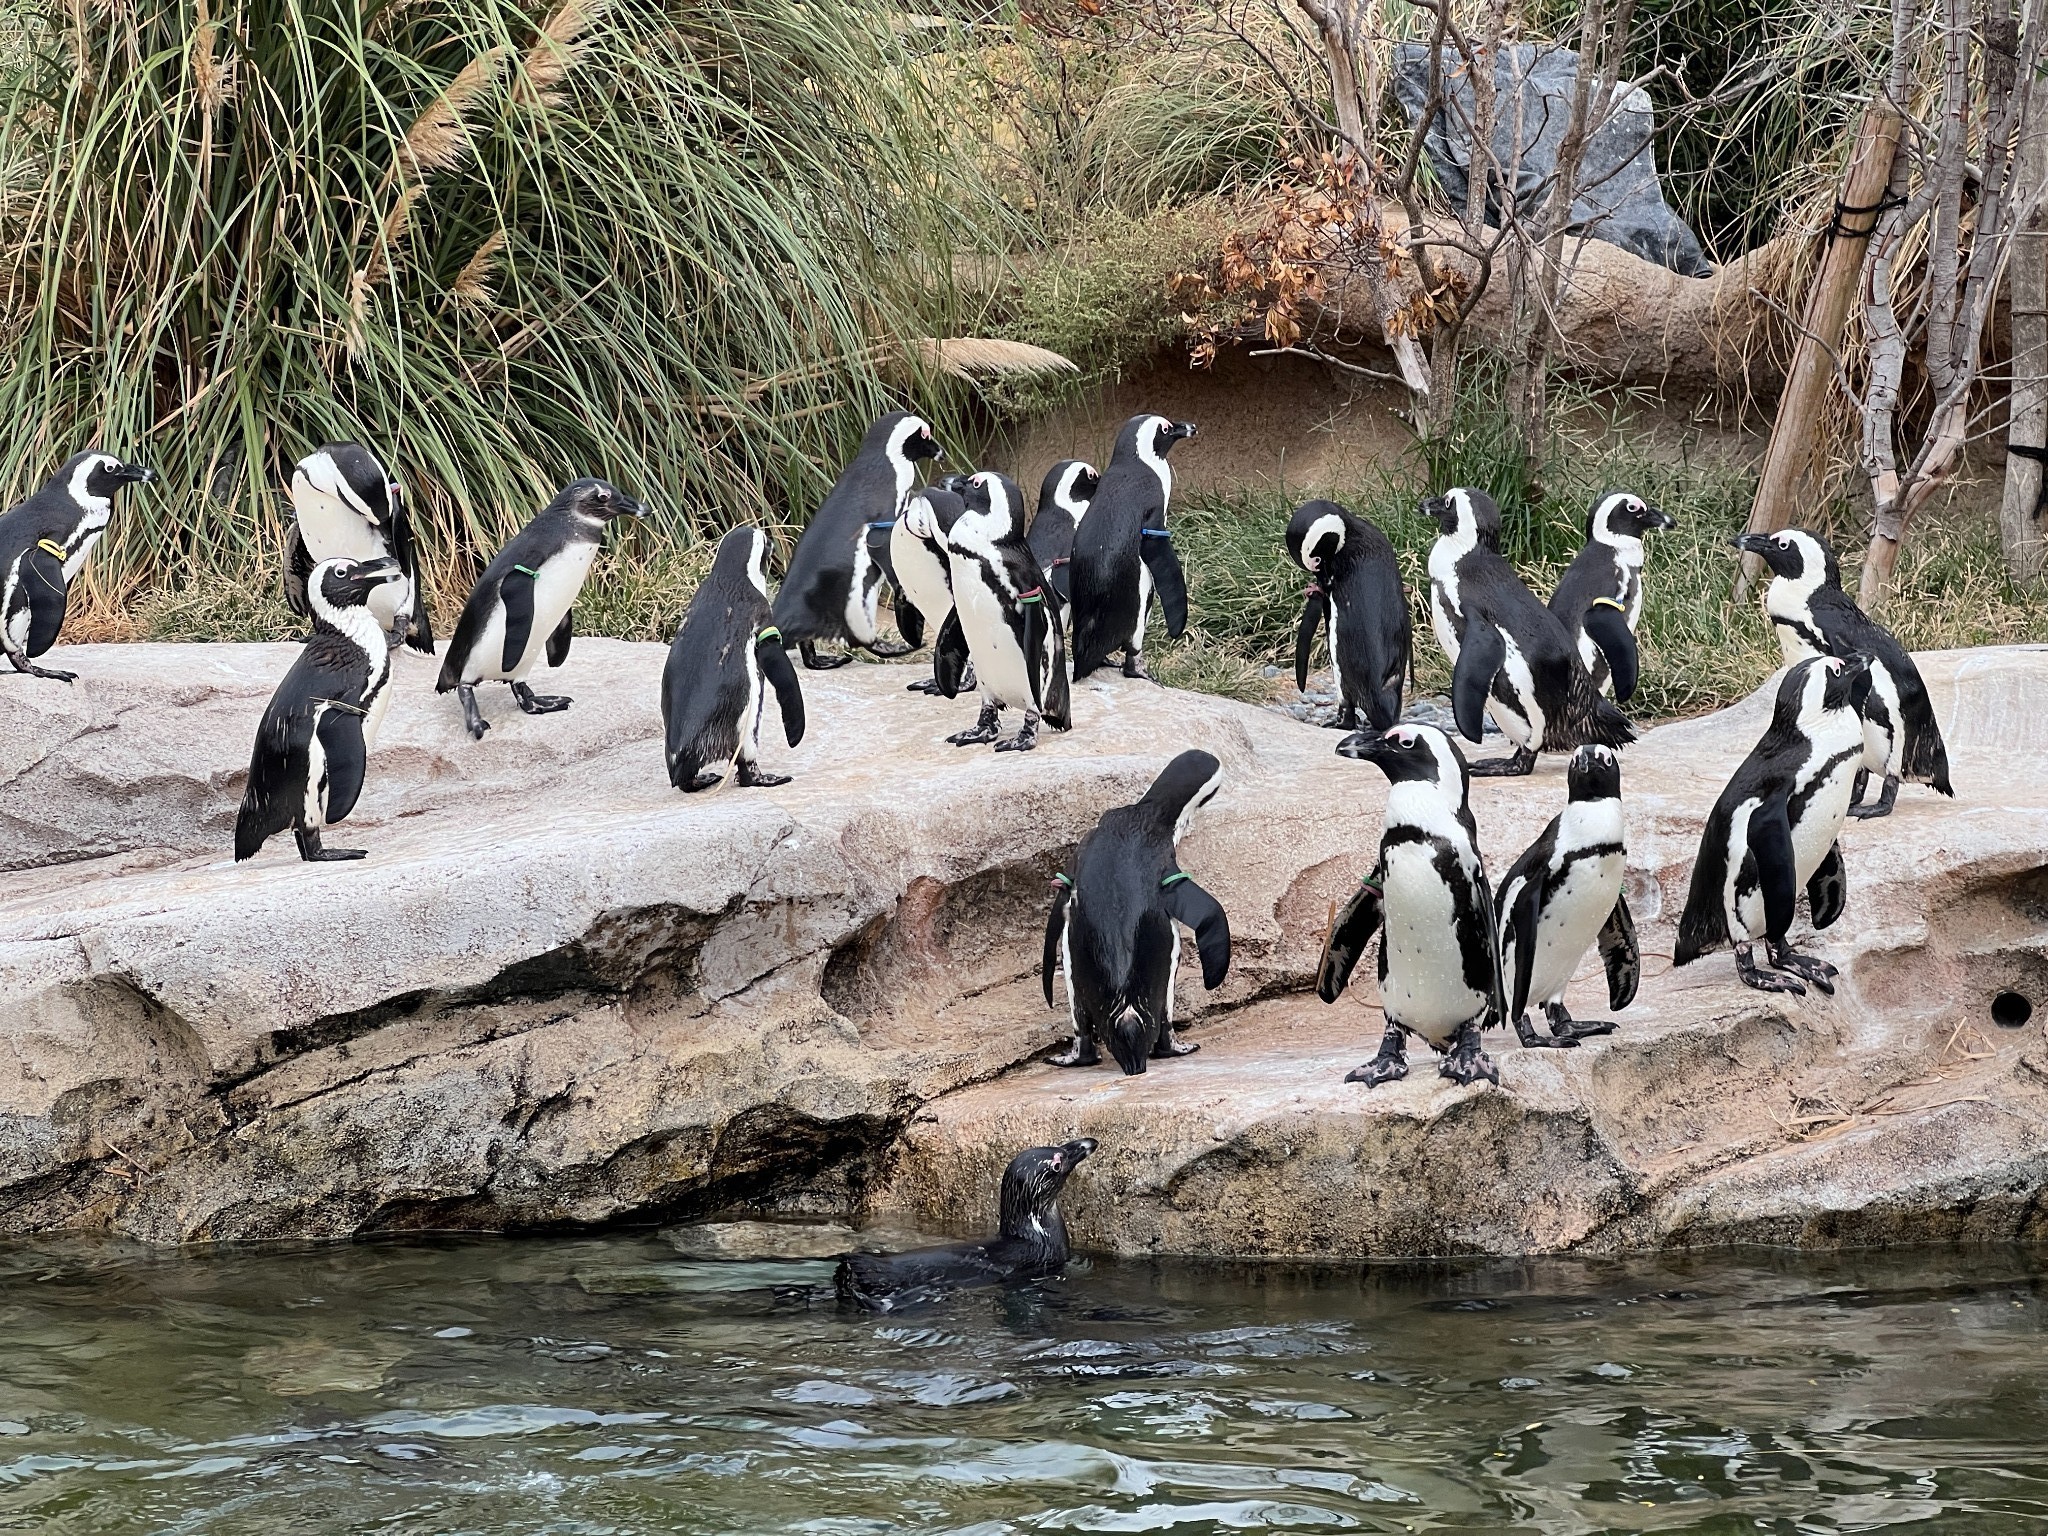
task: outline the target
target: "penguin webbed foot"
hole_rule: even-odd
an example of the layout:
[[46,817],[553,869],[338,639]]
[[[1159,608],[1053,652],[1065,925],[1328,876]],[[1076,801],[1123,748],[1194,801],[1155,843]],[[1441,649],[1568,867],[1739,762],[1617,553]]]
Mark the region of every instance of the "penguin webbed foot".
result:
[[367,857],[367,849],[324,848],[319,830],[313,829],[295,829],[295,837],[301,858],[305,862],[339,862],[363,860]]
[[1345,1082],[1362,1082],[1369,1088],[1405,1078],[1408,1074],[1404,1036],[1398,1026],[1389,1025],[1376,1055],[1372,1060],[1347,1074]]
[[1143,664],[1141,652],[1127,649],[1122,666],[1122,674],[1127,678],[1157,682]]
[[1526,1049],[1557,1048],[1576,1048],[1580,1042],[1568,1022],[1561,1031],[1553,1024],[1552,1034],[1546,1035],[1538,1033],[1526,1011],[1515,1019],[1514,1028],[1520,1043]]
[[59,669],[43,667],[10,653],[9,659],[18,673],[42,679],[69,683],[75,681],[77,674]]
[[932,696],[942,696],[943,692],[935,677],[908,685],[904,691]]
[[895,659],[912,653],[916,648],[901,642],[887,642],[878,640],[865,647],[876,657],[884,659]]
[[1170,1059],[1189,1055],[1201,1049],[1199,1043],[1180,1040],[1169,1024],[1162,1029],[1150,1053],[1153,1059]]
[[541,695],[534,693],[530,686],[516,681],[509,684],[514,697],[521,710],[530,715],[538,715],[566,711],[573,701],[567,696]]
[[723,775],[715,771],[705,770],[696,775],[689,783],[678,786],[686,793],[701,792],[712,788],[722,781]]
[[1099,1064],[1102,1056],[1091,1035],[1077,1033],[1067,1049],[1047,1058],[1049,1064],[1059,1067],[1084,1067]]
[[1867,773],[1859,773],[1848,816],[1858,819],[1873,819],[1889,815],[1894,810],[1900,787],[1900,778],[1895,775],[1886,775],[1878,799],[1872,802],[1862,802],[1861,797],[1867,778]]
[[474,685],[462,684],[457,687],[458,698],[464,713],[466,729],[473,740],[480,740],[491,727],[483,717],[475,695]]
[[1037,743],[1040,716],[1028,712],[1023,724],[1013,737],[995,742],[995,750],[999,752],[1021,752],[1034,750]]
[[831,670],[849,664],[853,659],[851,652],[827,656],[820,653],[815,642],[803,641],[798,644],[803,666],[809,670]]
[[777,787],[791,782],[791,776],[765,772],[751,761],[740,760],[735,769],[735,784],[741,787]]
[[1807,989],[1793,976],[1780,974],[1757,964],[1752,945],[1747,942],[1735,945],[1735,961],[1739,979],[1746,985],[1757,990],[1804,996]]
[[1575,1044],[1579,1040],[1615,1033],[1617,1025],[1612,1021],[1578,1021],[1573,1019],[1561,1002],[1545,1004],[1544,1010],[1553,1036],[1562,1038],[1569,1036]]
[[1497,1066],[1482,1048],[1478,1023],[1474,1020],[1461,1028],[1439,1065],[1439,1075],[1462,1086],[1484,1079],[1498,1086],[1500,1080]]
[[1839,973],[1836,967],[1822,959],[1797,952],[1787,945],[1766,939],[1766,952],[1771,965],[1778,970],[1799,977],[1814,986],[1825,995],[1833,996],[1834,991],[1833,982]]
[[1532,772],[1537,760],[1537,754],[1533,749],[1518,748],[1509,757],[1478,760],[1470,764],[1469,770],[1471,777],[1492,777],[1525,776]]
[[949,743],[958,746],[971,746],[995,741],[999,735],[999,711],[994,705],[984,705],[976,725],[969,729],[949,735],[946,739]]

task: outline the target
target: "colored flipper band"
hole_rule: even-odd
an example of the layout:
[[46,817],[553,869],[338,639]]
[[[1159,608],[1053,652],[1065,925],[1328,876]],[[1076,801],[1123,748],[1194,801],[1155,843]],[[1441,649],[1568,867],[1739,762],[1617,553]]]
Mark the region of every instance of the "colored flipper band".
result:
[[514,564],[513,571],[537,580],[539,574],[537,570],[522,564]]
[[1149,537],[1172,538],[1171,530],[1165,529],[1141,528],[1141,535]]
[[1603,597],[1593,600],[1589,607],[1606,607],[1625,614],[1626,610],[1619,601],[1611,598]]
[[1042,587],[1035,587],[1029,591],[1020,595],[1018,599],[1019,603],[1034,603],[1042,601],[1043,596]]
[[763,628],[756,634],[756,644],[771,639],[781,639],[780,629],[771,625]]
[[1051,878],[1052,882],[1065,887],[1070,890],[1074,888],[1072,879],[1063,873],[1055,873]]
[[897,522],[894,518],[886,521],[872,521],[865,526],[871,530],[884,530],[893,528]]
[[61,561],[67,558],[67,552],[52,540],[46,538],[38,541],[37,547],[44,552]]
[[1191,879],[1190,875],[1184,872],[1175,872],[1162,879],[1159,887],[1163,890],[1169,888],[1177,883]]

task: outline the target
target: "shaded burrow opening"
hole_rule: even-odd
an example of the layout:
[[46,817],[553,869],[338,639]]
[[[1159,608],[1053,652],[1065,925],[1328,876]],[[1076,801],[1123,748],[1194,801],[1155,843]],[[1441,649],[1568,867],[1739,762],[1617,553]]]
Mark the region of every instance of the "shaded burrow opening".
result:
[[2002,1028],[2017,1029],[2025,1026],[2033,1017],[2033,1004],[2026,995],[2018,991],[2008,989],[1999,991],[1992,999],[1990,1011],[1993,1023]]

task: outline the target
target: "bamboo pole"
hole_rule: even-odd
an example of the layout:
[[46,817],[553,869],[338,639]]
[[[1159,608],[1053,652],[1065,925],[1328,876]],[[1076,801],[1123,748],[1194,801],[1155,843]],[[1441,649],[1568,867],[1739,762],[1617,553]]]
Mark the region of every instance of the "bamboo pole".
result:
[[[1877,207],[1889,184],[1901,126],[1899,115],[1889,103],[1880,99],[1867,106],[1843,180],[1822,263],[1809,292],[1805,315],[1780,400],[1747,530],[1773,533],[1791,523],[1795,509],[1811,503],[1816,451],[1826,403],[1837,373],[1837,355],[1847,317],[1858,289],[1868,237],[1878,218]],[[1761,566],[1757,557],[1746,554],[1737,587],[1737,598],[1745,597]]]

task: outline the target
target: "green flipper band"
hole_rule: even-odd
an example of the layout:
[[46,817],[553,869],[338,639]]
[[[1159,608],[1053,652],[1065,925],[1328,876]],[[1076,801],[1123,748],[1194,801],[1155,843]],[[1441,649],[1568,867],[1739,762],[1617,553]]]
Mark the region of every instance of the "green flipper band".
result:
[[52,540],[46,538],[38,541],[37,548],[57,559],[61,562],[68,557],[66,551]]
[[514,564],[513,571],[537,580],[539,572],[523,564]]
[[1054,883],[1064,886],[1069,890],[1073,889],[1073,880],[1063,873],[1055,873],[1051,878]]
[[771,625],[763,628],[757,633],[756,640],[757,644],[770,639],[781,639],[780,629]]
[[1159,887],[1163,890],[1169,888],[1177,883],[1191,879],[1190,875],[1184,872],[1176,872],[1162,879]]
[[1369,875],[1362,878],[1360,882],[1361,887],[1368,887],[1377,892],[1383,894],[1383,881]]

